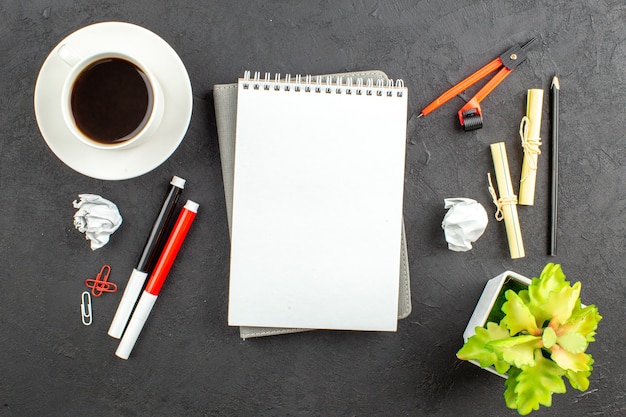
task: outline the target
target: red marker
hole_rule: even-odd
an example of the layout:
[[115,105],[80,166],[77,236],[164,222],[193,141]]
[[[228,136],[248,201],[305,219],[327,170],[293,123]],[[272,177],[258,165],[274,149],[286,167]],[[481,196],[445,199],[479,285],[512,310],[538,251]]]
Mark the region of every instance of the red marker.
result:
[[128,359],[131,352],[158,296],[161,288],[181,247],[183,242],[196,215],[199,205],[191,200],[188,200],[182,210],[175,224],[153,271],[137,305],[131,319],[115,354],[122,359]]

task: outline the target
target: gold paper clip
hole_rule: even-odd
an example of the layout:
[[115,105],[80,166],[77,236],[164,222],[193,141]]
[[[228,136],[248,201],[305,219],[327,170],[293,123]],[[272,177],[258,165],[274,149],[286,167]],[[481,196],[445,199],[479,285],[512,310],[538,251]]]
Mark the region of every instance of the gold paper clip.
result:
[[86,326],[91,325],[92,321],[92,310],[91,297],[90,292],[84,291],[81,296],[81,315],[82,323]]

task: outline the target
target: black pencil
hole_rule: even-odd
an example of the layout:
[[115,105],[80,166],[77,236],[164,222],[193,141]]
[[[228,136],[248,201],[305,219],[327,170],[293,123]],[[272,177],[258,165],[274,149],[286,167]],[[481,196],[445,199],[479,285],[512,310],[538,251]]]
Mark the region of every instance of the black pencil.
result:
[[552,155],[551,202],[551,220],[550,243],[550,255],[554,257],[557,253],[557,222],[558,200],[558,146],[559,124],[559,98],[560,86],[558,76],[554,75],[551,86],[552,98],[551,126],[552,130]]

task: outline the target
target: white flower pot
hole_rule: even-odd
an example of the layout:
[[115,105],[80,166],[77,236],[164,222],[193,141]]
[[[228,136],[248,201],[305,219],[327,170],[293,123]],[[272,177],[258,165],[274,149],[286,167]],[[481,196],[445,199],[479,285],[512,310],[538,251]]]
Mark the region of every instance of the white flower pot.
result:
[[[512,271],[506,271],[501,274],[491,279],[487,282],[479,300],[463,334],[464,342],[467,342],[468,339],[475,334],[475,329],[477,326],[484,327],[502,291],[502,289],[509,280],[515,281],[523,286],[528,286],[532,283],[530,279]],[[484,369],[506,379],[508,375],[498,373],[492,365]],[[478,362],[474,360],[469,361],[476,365],[480,366]]]

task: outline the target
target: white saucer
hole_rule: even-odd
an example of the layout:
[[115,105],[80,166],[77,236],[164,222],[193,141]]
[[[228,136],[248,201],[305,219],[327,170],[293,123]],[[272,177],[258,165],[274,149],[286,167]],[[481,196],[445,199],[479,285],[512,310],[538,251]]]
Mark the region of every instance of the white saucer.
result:
[[[39,128],[47,144],[60,160],[78,172],[94,178],[106,180],[119,180],[131,178],[144,174],[159,166],[176,150],[184,137],[191,119],[193,100],[190,79],[182,61],[170,45],[157,35],[146,29],[132,24],[119,22],[105,22],[91,25],[78,30],[65,38],[55,47],[46,59],[40,71],[35,88],[34,100],[35,112]],[[127,149],[111,150],[99,150],[83,143],[73,136],[64,123],[60,105],[62,87],[70,67],[58,57],[57,51],[62,44],[66,44],[78,54],[104,50],[113,50],[135,56],[144,61],[161,84],[164,95],[164,117],[153,138],[149,138],[145,143]]]

